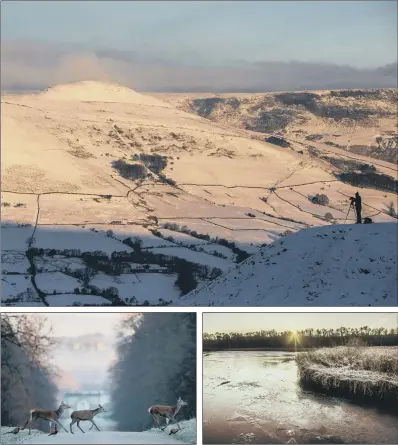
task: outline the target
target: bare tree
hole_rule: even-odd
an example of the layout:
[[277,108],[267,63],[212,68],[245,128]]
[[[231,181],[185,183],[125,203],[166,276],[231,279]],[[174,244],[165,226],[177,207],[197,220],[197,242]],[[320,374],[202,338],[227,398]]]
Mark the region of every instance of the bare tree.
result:
[[20,315],[14,314],[2,314],[1,319],[1,417],[3,425],[14,425],[26,420],[28,407],[42,406],[50,406],[56,403],[55,399],[57,388],[53,381],[54,373],[48,362],[49,351],[53,344],[51,336],[51,330],[47,330],[45,325],[46,319],[37,315],[27,314]]

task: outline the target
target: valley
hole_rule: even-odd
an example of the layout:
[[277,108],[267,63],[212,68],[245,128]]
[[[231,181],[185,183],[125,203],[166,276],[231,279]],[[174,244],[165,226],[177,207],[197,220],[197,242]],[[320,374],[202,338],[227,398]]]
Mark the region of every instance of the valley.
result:
[[[392,89],[362,98],[341,96],[344,91],[326,93],[341,108],[349,98],[352,109],[365,108],[373,111],[351,125],[346,118],[319,116],[319,100],[315,98],[317,116],[311,118],[302,110],[286,123],[277,116],[291,113],[295,104],[275,105],[275,94],[235,95],[238,100],[208,102],[205,94],[195,99],[186,95],[142,94],[116,84],[87,81],[55,86],[39,93],[2,96],[2,243],[2,304],[30,306],[107,305],[190,305],[228,304],[228,297],[211,299],[196,292],[215,280],[220,280],[263,249],[302,230],[308,231],[355,223],[354,211],[349,211],[349,198],[359,189],[363,202],[363,217],[371,218],[376,225],[381,238],[394,237],[397,191],[396,147],[385,140],[395,136]],[[368,299],[355,298],[355,304],[382,305],[386,303],[380,294]],[[263,110],[259,104],[260,99],[271,107]],[[383,138],[379,145],[374,138],[376,134]],[[392,292],[392,287],[383,285],[383,291]],[[362,144],[371,150],[354,148]],[[292,101],[291,94],[282,99]]]

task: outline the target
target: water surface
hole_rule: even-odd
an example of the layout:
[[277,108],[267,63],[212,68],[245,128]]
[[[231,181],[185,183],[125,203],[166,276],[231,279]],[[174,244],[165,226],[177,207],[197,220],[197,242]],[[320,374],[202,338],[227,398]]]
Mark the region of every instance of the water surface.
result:
[[[203,437],[204,443],[287,443],[293,439],[298,443],[328,443],[353,443],[398,443],[398,420],[395,416],[383,413],[376,409],[360,406],[345,400],[302,390],[299,384],[294,352],[223,351],[205,354],[203,364],[204,381],[203,385],[204,397],[203,418],[204,424]],[[330,439],[329,435],[336,436]]]

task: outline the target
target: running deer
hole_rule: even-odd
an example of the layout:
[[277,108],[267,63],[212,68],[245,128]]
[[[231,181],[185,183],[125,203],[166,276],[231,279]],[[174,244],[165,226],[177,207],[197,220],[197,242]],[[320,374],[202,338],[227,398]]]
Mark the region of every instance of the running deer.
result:
[[179,397],[176,406],[170,406],[156,405],[149,407],[148,411],[152,416],[155,425],[160,428],[160,424],[159,421],[161,417],[164,417],[166,421],[166,426],[161,430],[164,431],[169,424],[170,420],[177,423],[178,429],[180,429],[178,422],[175,417],[179,411],[183,406],[189,405]]
[[101,412],[106,412],[106,410],[100,405],[97,406],[99,407],[93,410],[85,410],[75,411],[71,413],[71,418],[72,420],[70,424],[70,431],[73,435],[74,434],[72,430],[72,425],[77,422],[77,427],[84,433],[85,433],[79,425],[80,421],[90,421],[92,424],[90,431],[94,426],[96,427],[98,431],[100,431],[93,418],[98,414]]
[[27,425],[29,429],[29,436],[31,433],[31,429],[35,421],[40,419],[49,421],[50,433],[52,432],[51,426],[53,422],[59,425],[67,432],[67,431],[60,421],[59,419],[63,413],[65,409],[72,408],[63,401],[61,403],[58,409],[54,411],[53,410],[35,409],[30,410],[30,414],[25,424],[21,429],[26,429]]

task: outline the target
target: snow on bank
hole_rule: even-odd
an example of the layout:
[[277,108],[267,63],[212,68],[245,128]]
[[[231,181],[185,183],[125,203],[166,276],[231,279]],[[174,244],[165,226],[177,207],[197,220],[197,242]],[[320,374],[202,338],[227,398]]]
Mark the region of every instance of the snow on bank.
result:
[[364,225],[335,225],[304,230],[286,237],[262,249],[257,253],[209,284],[202,286],[178,300],[180,305],[263,306],[397,306],[397,224],[393,223]]
[[66,444],[70,445],[75,444],[168,444],[192,444],[196,443],[196,419],[190,419],[192,420],[180,422],[181,429],[178,433],[171,435],[158,429],[152,429],[147,431],[141,432],[97,431],[88,431],[84,434],[82,433],[68,434],[63,431],[54,436],[48,436],[48,434],[33,430],[30,437],[27,431],[23,431],[18,434],[3,434],[14,429],[10,427],[1,427],[1,435],[0,440],[1,444]]

